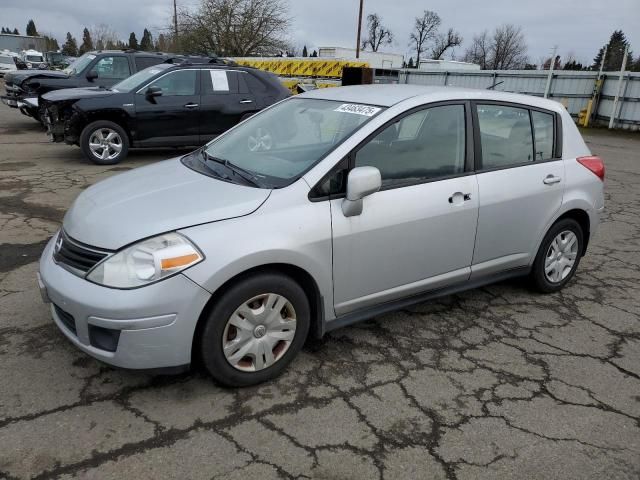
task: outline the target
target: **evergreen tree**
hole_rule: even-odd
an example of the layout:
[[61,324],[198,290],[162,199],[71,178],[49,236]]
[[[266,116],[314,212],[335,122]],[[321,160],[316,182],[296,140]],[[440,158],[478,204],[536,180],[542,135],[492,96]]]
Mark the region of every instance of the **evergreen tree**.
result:
[[13,32],[11,32],[15,35],[19,35],[19,32],[17,28],[14,28]]
[[56,51],[60,50],[60,48],[57,39],[54,38],[47,35],[44,35],[45,45],[45,49],[48,51]]
[[149,51],[153,50],[153,41],[151,33],[145,28],[144,30],[142,39],[140,43],[140,49],[144,51]]
[[583,70],[583,65],[575,60],[571,60],[571,61],[566,62],[564,66],[563,65],[563,70],[571,70],[576,71]]
[[167,49],[168,43],[166,38],[164,34],[160,33],[157,39],[155,49],[158,51],[165,52]]
[[[619,71],[622,65],[625,48],[629,43],[625,35],[622,30],[615,30],[612,34],[608,43],[606,46],[606,56],[604,64],[604,71]],[[592,69],[595,70],[599,70],[605,50],[605,45],[599,51],[593,62]],[[631,53],[630,51],[628,56],[627,65],[633,65],[633,61]]]
[[66,41],[63,45],[62,49],[62,53],[67,56],[71,56],[74,57],[78,56],[78,51],[76,39],[72,36],[70,32],[67,32]]
[[26,27],[26,35],[31,36],[38,36],[38,33],[34,22],[33,19],[30,19]]
[[415,68],[414,66],[414,62],[413,57],[410,57],[407,65],[407,68]]
[[318,54],[317,50],[314,50],[311,55],[311,57],[318,57]]
[[302,53],[302,57],[308,57],[308,52],[307,47],[308,46],[304,45]]
[[128,46],[131,49],[138,50],[139,47],[138,42],[136,36],[134,32],[131,32],[130,34]]
[[95,45],[96,50],[104,50],[105,48],[105,47],[104,43],[102,39],[98,39],[97,43],[96,41],[96,47]]
[[90,51],[94,50],[94,47],[89,30],[85,27],[83,31],[83,41],[79,49],[79,54],[81,55],[89,51]]
[[0,33],[3,34],[7,33],[6,32],[5,26],[4,28],[3,26]]

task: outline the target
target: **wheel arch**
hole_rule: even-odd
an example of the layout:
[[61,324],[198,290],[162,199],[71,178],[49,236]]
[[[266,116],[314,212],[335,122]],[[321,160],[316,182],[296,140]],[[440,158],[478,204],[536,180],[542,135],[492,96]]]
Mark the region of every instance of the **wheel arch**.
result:
[[324,332],[324,310],[323,299],[318,284],[311,274],[301,267],[288,263],[268,263],[256,266],[237,274],[226,281],[214,291],[199,316],[193,336],[191,352],[192,362],[199,362],[200,351],[198,342],[207,317],[218,299],[233,286],[249,276],[264,272],[277,273],[287,276],[299,284],[304,291],[309,301],[311,318],[308,337],[321,338]]
[[84,113],[84,116],[86,120],[80,132],[80,135],[84,129],[92,123],[99,121],[109,121],[115,123],[123,129],[127,136],[130,145],[133,143],[132,134],[130,130],[130,118],[126,112],[118,110],[104,110],[106,111]]
[[551,226],[564,219],[572,219],[578,222],[583,232],[583,246],[581,256],[585,256],[589,241],[591,229],[591,221],[588,213],[584,209],[578,208],[573,208],[564,212],[559,216],[555,220]]

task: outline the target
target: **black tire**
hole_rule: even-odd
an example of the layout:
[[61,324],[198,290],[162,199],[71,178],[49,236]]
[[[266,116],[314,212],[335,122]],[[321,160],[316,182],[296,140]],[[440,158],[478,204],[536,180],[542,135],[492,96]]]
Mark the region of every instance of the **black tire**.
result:
[[[127,134],[121,126],[113,122],[104,120],[100,120],[88,124],[83,130],[80,136],[79,144],[86,158],[99,165],[111,165],[116,164],[123,160],[128,155],[129,141]],[[103,159],[96,156],[92,151],[89,145],[90,140],[93,134],[100,129],[108,129],[116,132],[119,136],[121,144],[121,149],[119,153],[109,158]]]
[[[556,222],[549,230],[542,241],[535,259],[530,276],[531,282],[534,288],[543,293],[552,293],[561,290],[573,277],[578,267],[583,250],[584,244],[584,236],[583,231],[579,223],[572,219],[567,218]],[[555,282],[550,281],[545,273],[545,263],[551,244],[558,235],[567,231],[573,232],[577,239],[577,253],[575,261],[568,274],[560,280]]]
[[[279,376],[302,348],[308,334],[310,323],[310,309],[308,299],[303,289],[291,278],[276,272],[264,272],[242,278],[223,293],[210,310],[199,340],[200,350],[203,365],[212,377],[221,384],[230,387],[240,387],[258,384]],[[294,337],[288,348],[274,364],[261,370],[249,372],[236,369],[226,358],[223,351],[223,338],[227,322],[238,307],[252,298],[266,293],[273,293],[284,296],[292,304],[296,314],[296,328]]]

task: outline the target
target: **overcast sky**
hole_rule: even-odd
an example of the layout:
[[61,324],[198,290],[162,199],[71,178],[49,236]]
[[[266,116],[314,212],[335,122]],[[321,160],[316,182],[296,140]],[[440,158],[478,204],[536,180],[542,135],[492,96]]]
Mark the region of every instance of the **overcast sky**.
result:
[[[377,12],[396,37],[394,43],[384,50],[409,55],[408,37],[415,17],[425,9],[436,11],[443,18],[442,30],[452,27],[459,31],[465,43],[453,53],[460,55],[476,33],[503,23],[511,23],[522,26],[528,46],[531,61],[536,64],[544,55],[549,56],[554,45],[558,45],[560,55],[574,54],[578,61],[591,63],[599,47],[606,43],[613,29],[623,29],[638,55],[640,52],[640,0],[375,0],[365,0],[365,14]],[[54,34],[60,42],[69,30],[80,41],[83,27],[105,22],[119,33],[123,40],[128,39],[129,32],[134,31],[140,41],[143,28],[150,27],[155,36],[169,22],[173,0],[0,0],[0,23],[11,28],[17,27],[23,35],[28,19],[33,18],[39,31]],[[311,49],[320,46],[355,47],[355,33],[357,18],[358,0],[289,0],[289,8],[292,19],[291,40],[301,48],[304,43]],[[178,5],[195,5],[199,0],[178,0]]]

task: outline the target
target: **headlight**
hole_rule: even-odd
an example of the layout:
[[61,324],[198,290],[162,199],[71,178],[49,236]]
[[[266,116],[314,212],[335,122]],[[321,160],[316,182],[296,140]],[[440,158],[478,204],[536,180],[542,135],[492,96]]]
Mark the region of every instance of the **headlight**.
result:
[[147,239],[128,247],[105,260],[94,268],[86,277],[89,281],[109,287],[118,288],[134,288],[158,281],[178,273],[202,261],[204,257],[190,241],[178,233],[168,233]]

